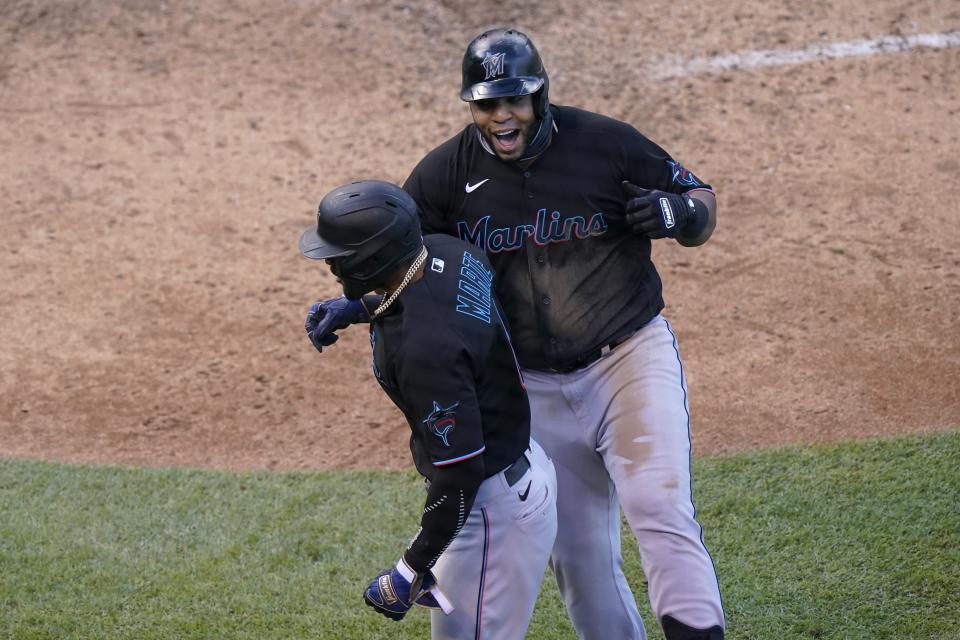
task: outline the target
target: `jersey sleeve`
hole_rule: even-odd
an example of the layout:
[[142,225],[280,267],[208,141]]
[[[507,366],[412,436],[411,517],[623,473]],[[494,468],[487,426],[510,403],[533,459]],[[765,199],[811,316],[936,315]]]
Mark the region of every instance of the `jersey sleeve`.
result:
[[424,330],[437,332],[429,350],[406,353],[399,360],[396,372],[398,385],[403,392],[409,410],[413,415],[414,435],[435,467],[444,467],[478,456],[485,450],[480,411],[475,384],[476,377],[472,360],[467,348],[449,328],[428,327]]
[[421,160],[404,183],[403,188],[417,202],[422,231],[424,234],[439,233],[450,233],[448,222],[448,215],[452,207],[450,200],[452,191],[447,186],[449,182],[449,169],[440,154],[435,151]]
[[711,189],[710,185],[701,180],[679,162],[675,160],[661,147],[647,138],[634,128],[628,126],[628,133],[623,136],[626,179],[641,187],[675,193],[684,193],[693,189]]
[[461,462],[439,468],[429,486],[427,498],[422,512],[420,529],[414,537],[404,555],[407,564],[417,572],[422,573],[432,568],[441,555],[461,530],[472,508],[480,485],[484,481],[485,471],[482,456],[477,456]]

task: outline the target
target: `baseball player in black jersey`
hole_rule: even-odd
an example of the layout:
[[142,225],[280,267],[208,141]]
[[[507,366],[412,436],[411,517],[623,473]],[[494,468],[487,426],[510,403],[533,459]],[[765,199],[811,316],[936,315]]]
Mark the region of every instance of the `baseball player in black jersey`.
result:
[[[303,233],[299,247],[306,257],[325,259],[343,287],[345,296],[336,304],[369,317],[374,375],[383,389],[405,416],[411,428],[410,447],[417,470],[427,479],[428,489],[420,529],[396,566],[377,575],[364,594],[365,603],[398,621],[414,603],[432,608],[432,638],[524,638],[556,534],[556,479],[552,463],[530,435],[530,413],[522,377],[497,300],[492,293],[493,275],[486,257],[478,248],[444,234],[421,237],[416,204],[400,187],[372,179],[341,186],[325,196],[318,209],[317,226]],[[325,316],[336,313],[316,305],[308,321],[308,331]],[[384,295],[360,298],[373,290]]]
[[[723,639],[725,625],[717,576],[692,502],[690,424],[686,380],[674,333],[663,315],[662,283],[651,259],[651,240],[669,237],[690,248],[705,243],[715,227],[716,201],[712,188],[629,124],[576,108],[553,105],[548,100],[549,80],[537,50],[525,33],[501,28],[476,36],[465,52],[460,98],[469,103],[473,122],[422,159],[403,186],[418,203],[424,232],[456,236],[485,251],[496,274],[496,291],[509,322],[531,405],[533,435],[554,461],[557,475],[559,528],[551,562],[569,614],[581,639],[645,639],[645,630],[620,565],[620,507],[638,542],[652,606],[668,640]],[[310,337],[319,348],[356,317],[334,310]]]

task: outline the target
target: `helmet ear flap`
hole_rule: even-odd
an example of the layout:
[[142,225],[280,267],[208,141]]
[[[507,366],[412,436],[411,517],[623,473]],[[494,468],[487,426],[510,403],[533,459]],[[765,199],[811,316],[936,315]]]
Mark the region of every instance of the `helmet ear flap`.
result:
[[547,77],[544,77],[544,85],[532,95],[535,114],[539,118],[543,118],[546,114],[549,103],[548,97],[549,81]]

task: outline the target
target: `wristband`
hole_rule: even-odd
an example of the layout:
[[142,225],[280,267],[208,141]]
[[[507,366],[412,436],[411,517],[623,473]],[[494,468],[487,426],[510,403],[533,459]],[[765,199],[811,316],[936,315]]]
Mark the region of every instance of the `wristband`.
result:
[[417,576],[416,572],[406,563],[405,559],[401,557],[401,558],[396,565],[397,572],[409,583],[413,583]]
[[687,206],[687,214],[684,218],[684,222],[682,228],[678,231],[678,235],[686,239],[694,239],[700,236],[707,227],[709,220],[709,212],[705,203],[698,199],[684,194],[683,198]]
[[359,301],[361,305],[360,312],[358,316],[357,323],[369,323],[371,319],[372,311],[379,307],[383,300],[384,296],[381,294],[365,294]]

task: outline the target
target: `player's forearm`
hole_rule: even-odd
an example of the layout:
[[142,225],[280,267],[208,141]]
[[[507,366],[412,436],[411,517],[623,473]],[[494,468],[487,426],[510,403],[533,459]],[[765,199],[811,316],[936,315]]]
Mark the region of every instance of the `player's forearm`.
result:
[[472,508],[478,489],[484,478],[484,467],[481,455],[462,462],[439,469],[431,482],[421,521],[421,528],[404,555],[404,559],[415,572],[422,573],[432,568],[439,557],[461,530]]
[[702,209],[698,206],[698,219],[694,224],[690,224],[679,232],[676,239],[679,244],[688,247],[694,247],[704,244],[710,237],[715,229],[717,204],[714,192],[708,189],[694,189],[684,194],[703,205]]

